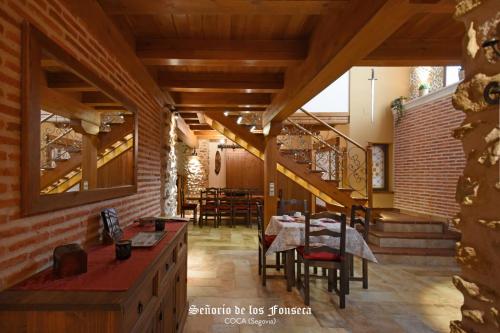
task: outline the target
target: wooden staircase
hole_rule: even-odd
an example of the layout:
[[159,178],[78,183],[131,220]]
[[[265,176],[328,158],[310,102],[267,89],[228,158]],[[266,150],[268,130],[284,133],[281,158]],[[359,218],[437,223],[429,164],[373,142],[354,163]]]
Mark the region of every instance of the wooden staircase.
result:
[[455,256],[455,248],[456,242],[460,240],[460,235],[458,232],[450,231],[446,223],[427,218],[392,211],[390,212],[381,212],[378,217],[374,219],[374,224],[371,228],[369,234],[369,244],[380,263],[402,264],[409,265],[442,266],[452,266],[456,265]]
[[[324,172],[313,167],[311,161],[305,160],[297,160],[293,158],[293,152],[283,148],[277,158],[277,170],[304,188],[317,197],[325,201],[330,210],[342,211],[348,213],[352,205],[366,205],[369,200],[365,197],[357,197],[353,195],[353,189],[339,187],[339,181],[334,181],[327,179],[323,179]],[[263,160],[265,143],[263,135],[250,133],[247,129],[237,124],[233,119],[224,116],[220,113],[210,112],[205,112],[205,119],[210,126],[257,157]]]
[[[70,159],[57,161],[55,168],[45,170],[41,175],[40,182],[40,188],[43,193],[60,193],[66,191],[80,182],[82,174],[81,173],[82,155],[81,151],[70,153]],[[101,167],[130,149],[133,145],[133,137],[134,121],[132,116],[126,116],[123,124],[112,124],[113,129],[109,132],[104,132],[99,134],[99,143],[97,167]]]

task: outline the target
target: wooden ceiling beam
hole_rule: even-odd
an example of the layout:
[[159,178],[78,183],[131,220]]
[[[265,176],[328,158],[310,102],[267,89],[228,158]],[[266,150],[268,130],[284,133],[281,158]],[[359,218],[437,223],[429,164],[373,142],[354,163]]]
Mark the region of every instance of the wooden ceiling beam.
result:
[[50,88],[67,91],[98,91],[98,89],[89,83],[72,73],[66,72],[46,72],[47,86]]
[[204,130],[212,130],[212,129],[209,125],[205,124],[190,124],[189,126],[193,131]]
[[87,105],[96,106],[121,106],[122,104],[117,102],[104,94],[100,92],[82,92],[81,102]]
[[283,88],[284,80],[282,73],[194,73],[172,72],[162,71],[158,73],[157,80],[160,87],[169,91],[182,92],[209,92],[248,93],[274,93],[279,91]]
[[411,10],[415,12],[437,14],[444,13],[448,13],[453,14],[455,10],[456,6],[456,0],[410,0]]
[[236,94],[218,93],[174,93],[174,98],[177,106],[204,107],[212,106],[215,107],[244,107],[248,108],[257,107],[264,107],[270,104],[270,94],[250,94],[240,93]]
[[296,64],[307,57],[307,41],[301,40],[209,40],[175,39],[150,38],[137,40],[136,47],[137,56],[142,60],[145,65],[162,66],[266,66],[279,67]]
[[311,37],[308,58],[299,65],[288,69],[286,73],[285,88],[275,96],[263,117],[263,124],[282,121],[292,114],[325,88],[380,45],[410,18],[413,14],[409,2],[400,0],[379,0],[375,1],[353,0],[350,7],[344,12],[339,20],[335,20],[327,16],[322,16]]
[[302,15],[316,15],[327,14],[331,12],[345,7],[347,0],[290,0],[286,1],[278,0],[238,0],[224,1],[202,0],[193,1],[179,0],[157,0],[153,1],[135,0],[123,0],[119,1],[111,0],[98,0],[105,11],[110,15],[175,15],[192,14],[215,15],[219,14],[234,15],[250,15],[267,14],[271,13],[274,15],[295,15],[299,13]]
[[40,100],[41,108],[46,111],[55,114],[71,119],[79,119],[91,124],[94,126],[99,127],[101,122],[101,118],[100,113],[90,106],[82,103],[73,97],[67,94],[41,85],[40,94]]
[[234,106],[228,107],[201,106],[194,107],[190,106],[177,106],[174,110],[185,113],[211,112],[218,112],[222,113],[226,111],[235,112],[263,112],[267,109],[265,106],[259,107],[253,107],[251,108]]
[[429,66],[461,65],[461,56],[462,40],[444,39],[431,39],[389,38],[377,48],[357,63],[357,65],[366,66],[420,66],[424,65]]

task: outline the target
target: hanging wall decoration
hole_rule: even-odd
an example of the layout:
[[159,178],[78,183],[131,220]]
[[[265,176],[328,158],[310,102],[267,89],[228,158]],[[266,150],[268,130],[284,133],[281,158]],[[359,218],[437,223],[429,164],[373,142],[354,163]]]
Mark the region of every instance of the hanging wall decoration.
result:
[[215,173],[217,176],[220,172],[221,166],[221,155],[219,151],[217,151],[215,155]]

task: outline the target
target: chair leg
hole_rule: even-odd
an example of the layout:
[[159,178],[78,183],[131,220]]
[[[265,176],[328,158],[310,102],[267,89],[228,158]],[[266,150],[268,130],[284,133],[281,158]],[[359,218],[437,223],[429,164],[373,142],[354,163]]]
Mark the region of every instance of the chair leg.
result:
[[316,275],[318,274],[318,268],[317,267],[313,267],[313,274]]
[[285,275],[286,273],[286,252],[282,252],[282,265],[285,271]]
[[348,255],[349,265],[349,277],[352,278],[354,277],[354,256],[352,255]]
[[258,262],[258,274],[261,275],[262,273],[262,250],[260,244],[258,247],[258,257],[259,255]]
[[366,259],[362,259],[362,269],[363,287],[364,289],[368,289],[368,260]]
[[333,269],[331,269],[325,270],[323,267],[323,274],[326,270],[328,278],[328,291],[331,292],[332,292],[333,288]]
[[197,219],[197,209],[196,207],[193,211],[193,219],[194,225],[196,225]]
[[334,274],[332,274],[333,284],[334,284],[333,287],[336,292],[339,292],[338,283],[338,281],[337,268],[334,268],[332,273]]
[[302,287],[302,271],[301,273],[302,267],[302,263],[299,259],[297,262],[296,271],[297,271],[296,278],[296,284],[298,289],[300,290]]
[[263,249],[262,252],[262,258],[261,256],[262,264],[262,286],[266,287],[266,281],[267,275],[266,271],[267,267],[266,268],[267,263],[266,262],[266,258],[265,249]]
[[340,284],[339,301],[340,307],[341,309],[345,308],[345,297],[347,293],[347,291],[349,280],[349,270],[348,272],[349,267],[348,266],[344,266],[339,270],[341,270],[340,275]]
[[345,272],[346,279],[345,284],[345,294],[348,295],[349,295],[350,291],[350,276],[349,278],[350,270],[350,265],[351,267],[349,260],[346,260],[345,265],[346,265]]
[[276,270],[279,271],[280,271],[280,265],[281,267],[280,260],[280,253],[276,252]]
[[310,280],[309,265],[307,261],[304,261],[304,302],[307,307],[310,303],[310,284],[309,286]]

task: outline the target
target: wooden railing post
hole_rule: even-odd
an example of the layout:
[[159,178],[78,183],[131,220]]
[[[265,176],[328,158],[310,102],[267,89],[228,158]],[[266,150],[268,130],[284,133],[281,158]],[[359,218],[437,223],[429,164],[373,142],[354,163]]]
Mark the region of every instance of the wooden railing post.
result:
[[372,155],[372,145],[373,144],[369,143],[366,149],[366,186],[368,203],[368,207],[371,208],[373,207],[373,176]]

